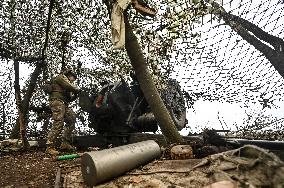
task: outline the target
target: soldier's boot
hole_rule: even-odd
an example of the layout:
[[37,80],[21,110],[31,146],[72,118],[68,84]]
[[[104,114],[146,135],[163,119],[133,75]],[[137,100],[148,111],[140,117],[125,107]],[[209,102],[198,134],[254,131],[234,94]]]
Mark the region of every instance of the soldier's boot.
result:
[[70,142],[64,141],[63,141],[60,146],[60,150],[65,151],[74,151],[77,149],[69,143]]
[[50,154],[51,155],[55,156],[60,154],[60,152],[56,150],[57,149],[53,146],[48,146],[46,149],[46,153]]

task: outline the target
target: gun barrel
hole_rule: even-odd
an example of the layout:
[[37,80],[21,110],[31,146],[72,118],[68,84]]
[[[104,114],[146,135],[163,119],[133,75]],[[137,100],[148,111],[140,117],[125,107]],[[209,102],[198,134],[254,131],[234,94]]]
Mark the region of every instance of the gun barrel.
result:
[[227,139],[226,141],[229,143],[233,144],[246,145],[255,145],[266,149],[273,150],[284,150],[284,141],[276,141],[260,140],[256,140],[240,139]]

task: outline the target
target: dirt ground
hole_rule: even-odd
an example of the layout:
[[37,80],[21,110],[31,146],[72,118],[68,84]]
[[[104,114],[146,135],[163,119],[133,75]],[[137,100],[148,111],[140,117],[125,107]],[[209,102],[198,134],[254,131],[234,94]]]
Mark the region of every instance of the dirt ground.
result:
[[32,187],[45,188],[54,187],[56,173],[59,167],[63,169],[74,168],[72,167],[77,166],[81,163],[79,159],[68,160],[62,161],[55,161],[48,155],[44,151],[44,149],[39,150],[34,150],[27,152],[17,152],[6,154],[1,153],[0,158],[0,172],[1,176],[0,181],[0,187],[10,188],[19,187],[23,188],[28,187]]
[[[0,172],[1,176],[0,181],[0,187],[9,188],[19,187],[23,188],[28,187],[36,187],[41,188],[50,187],[54,187],[55,184],[56,174],[59,168],[61,169],[61,187],[87,187],[84,183],[81,175],[80,166],[80,158],[62,161],[56,161],[54,160],[42,150],[34,150],[27,152],[16,152],[7,154],[3,154],[0,158]],[[134,170],[123,176],[116,178],[113,180],[97,186],[98,188],[103,187],[136,187],[139,185],[143,187],[168,187],[176,181],[188,173],[188,169],[200,162],[200,159],[193,159],[191,160],[181,160],[183,161],[175,160],[161,160],[152,162],[145,166]],[[155,172],[162,176],[157,179],[157,174],[155,177]]]
[[[266,187],[277,188],[284,187],[284,163],[275,155],[255,146],[245,146],[241,148],[209,156],[203,159],[170,160],[161,158],[145,165],[137,168],[127,173],[94,187],[99,188],[142,188],[146,187],[151,188],[197,188],[224,181],[228,181],[232,183],[228,188],[245,187]],[[36,187],[40,188],[51,187],[55,187],[56,174],[60,168],[60,187],[69,188],[87,188],[82,178],[80,162],[80,158],[62,161],[56,161],[45,153],[43,149],[38,149],[27,152],[17,152],[4,154],[0,154],[0,187],[9,188],[19,187],[23,188],[28,187]]]

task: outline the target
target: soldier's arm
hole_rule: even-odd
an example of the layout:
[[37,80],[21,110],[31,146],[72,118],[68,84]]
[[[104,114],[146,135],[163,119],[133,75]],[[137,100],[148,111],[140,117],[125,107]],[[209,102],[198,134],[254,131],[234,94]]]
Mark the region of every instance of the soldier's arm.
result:
[[79,90],[79,87],[71,83],[67,77],[65,75],[61,74],[55,78],[55,82],[59,84],[61,87],[68,91],[75,92],[75,93],[79,92],[80,88]]

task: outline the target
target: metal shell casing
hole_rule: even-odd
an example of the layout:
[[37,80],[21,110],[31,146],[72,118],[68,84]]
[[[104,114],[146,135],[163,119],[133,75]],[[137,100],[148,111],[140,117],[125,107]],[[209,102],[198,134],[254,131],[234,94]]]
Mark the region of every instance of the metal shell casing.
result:
[[85,183],[89,186],[93,186],[110,179],[118,176],[130,170],[153,160],[161,156],[161,151],[160,147],[156,142],[152,140],[145,141],[136,143],[103,150],[99,151],[89,152],[84,153],[81,159],[81,169],[83,178]]

